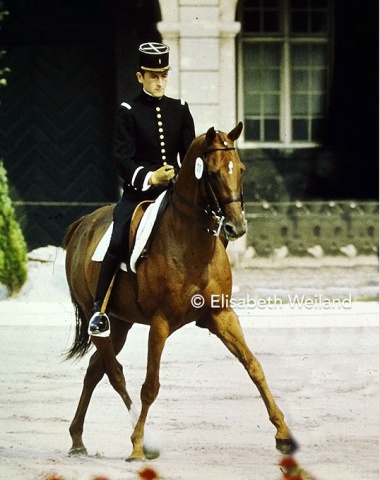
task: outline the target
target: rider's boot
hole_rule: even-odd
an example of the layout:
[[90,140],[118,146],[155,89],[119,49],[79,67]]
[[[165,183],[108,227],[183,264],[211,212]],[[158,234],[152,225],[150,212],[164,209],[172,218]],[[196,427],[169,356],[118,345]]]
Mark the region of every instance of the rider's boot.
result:
[[108,337],[110,334],[110,324],[109,319],[106,313],[100,311],[113,277],[119,267],[120,261],[119,259],[115,257],[107,251],[103,260],[100,271],[98,281],[94,302],[93,312],[94,312],[89,322],[88,329],[88,334],[103,337]]

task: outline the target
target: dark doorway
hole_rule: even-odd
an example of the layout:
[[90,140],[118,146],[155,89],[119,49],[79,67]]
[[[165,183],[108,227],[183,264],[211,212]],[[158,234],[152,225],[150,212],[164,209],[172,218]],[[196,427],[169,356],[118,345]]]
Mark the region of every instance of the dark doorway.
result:
[[0,125],[0,155],[7,170],[11,194],[29,249],[50,244],[60,245],[67,226],[77,218],[104,204],[117,201],[119,193],[119,183],[112,159],[112,138],[115,110],[121,96],[119,85],[124,85],[121,79],[133,69],[135,60],[128,52],[138,45],[142,32],[149,35],[156,31],[155,25],[159,18],[159,10],[153,9],[155,15],[144,18],[140,13],[155,1],[110,2],[82,0],[43,0],[36,2],[13,0],[8,8],[10,15],[4,23],[2,42],[6,51],[6,65],[12,70],[7,77],[8,86],[1,90]]

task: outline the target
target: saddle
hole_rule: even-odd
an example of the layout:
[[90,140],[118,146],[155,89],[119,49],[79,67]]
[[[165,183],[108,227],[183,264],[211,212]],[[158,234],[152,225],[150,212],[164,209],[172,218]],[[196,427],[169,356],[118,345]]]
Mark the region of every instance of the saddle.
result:
[[146,258],[149,245],[153,237],[157,223],[163,214],[169,202],[170,194],[169,190],[164,192],[154,201],[149,200],[141,202],[135,209],[132,216],[129,235],[129,251],[130,253],[129,264],[131,271],[136,272],[136,266],[138,261],[144,258]]
[[[138,261],[146,257],[150,242],[154,234],[157,222],[163,214],[169,202],[170,192],[168,189],[160,195],[155,201],[144,201],[137,205],[132,216],[129,235],[129,257],[124,264],[123,262],[120,268],[125,271],[136,273],[136,265]],[[103,262],[104,255],[108,248],[113,228],[113,223],[111,223],[103,236],[100,240],[92,256],[92,260],[96,262]]]

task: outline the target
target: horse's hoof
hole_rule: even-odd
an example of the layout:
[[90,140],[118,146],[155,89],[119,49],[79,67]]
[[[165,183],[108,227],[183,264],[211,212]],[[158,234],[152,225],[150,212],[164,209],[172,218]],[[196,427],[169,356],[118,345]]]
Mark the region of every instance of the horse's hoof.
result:
[[127,462],[142,462],[147,460],[147,458],[143,455],[139,456],[135,455],[132,454],[132,455],[124,460]]
[[157,450],[149,450],[144,447],[143,452],[144,450],[144,454],[147,460],[152,460],[156,459],[160,456],[160,452]]
[[277,439],[276,437],[276,449],[281,453],[285,455],[290,455],[294,453],[298,448],[298,445],[296,441],[291,437],[288,439]]
[[80,447],[76,448],[71,448],[69,452],[69,456],[87,456],[88,454],[88,453],[85,447]]

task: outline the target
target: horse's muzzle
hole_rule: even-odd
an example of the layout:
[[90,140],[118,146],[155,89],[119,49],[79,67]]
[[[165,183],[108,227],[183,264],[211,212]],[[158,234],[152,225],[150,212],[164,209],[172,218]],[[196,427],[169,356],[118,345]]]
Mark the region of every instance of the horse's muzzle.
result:
[[232,220],[228,220],[223,224],[223,228],[226,239],[230,241],[233,241],[239,238],[245,234],[247,230],[247,222],[245,218],[243,221],[237,224],[231,221]]

